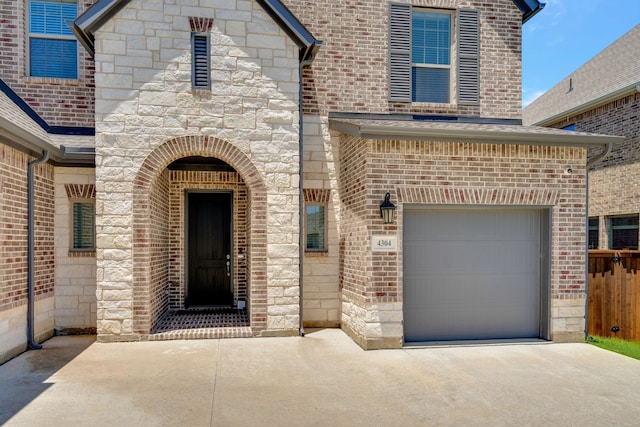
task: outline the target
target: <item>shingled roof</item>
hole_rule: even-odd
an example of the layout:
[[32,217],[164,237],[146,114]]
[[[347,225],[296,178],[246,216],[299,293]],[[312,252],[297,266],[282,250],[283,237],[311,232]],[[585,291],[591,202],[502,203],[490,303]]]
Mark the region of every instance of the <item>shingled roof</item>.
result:
[[640,24],[632,29],[571,74],[524,109],[523,114],[523,124],[528,125],[547,125],[552,124],[561,118],[589,110],[615,99],[640,91]]

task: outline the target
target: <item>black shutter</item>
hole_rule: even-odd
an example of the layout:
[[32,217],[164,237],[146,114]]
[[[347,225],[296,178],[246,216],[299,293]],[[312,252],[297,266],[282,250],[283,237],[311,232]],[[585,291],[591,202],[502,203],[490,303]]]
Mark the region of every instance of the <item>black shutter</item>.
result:
[[193,33],[192,36],[192,85],[194,89],[210,89],[210,70],[209,39],[209,35],[197,34]]
[[480,26],[479,11],[470,9],[458,9],[458,27],[457,35],[458,41],[458,68],[457,72],[458,104],[478,105],[480,101]]
[[389,8],[389,99],[392,101],[407,102],[411,102],[411,4],[404,4],[390,3]]

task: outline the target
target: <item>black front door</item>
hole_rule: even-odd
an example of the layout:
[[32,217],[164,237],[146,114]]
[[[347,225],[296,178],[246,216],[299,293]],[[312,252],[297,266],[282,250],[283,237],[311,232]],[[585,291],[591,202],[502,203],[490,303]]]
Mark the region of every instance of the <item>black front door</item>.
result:
[[232,306],[233,298],[231,283],[231,193],[188,193],[188,250],[187,254],[188,262],[188,277],[187,306]]

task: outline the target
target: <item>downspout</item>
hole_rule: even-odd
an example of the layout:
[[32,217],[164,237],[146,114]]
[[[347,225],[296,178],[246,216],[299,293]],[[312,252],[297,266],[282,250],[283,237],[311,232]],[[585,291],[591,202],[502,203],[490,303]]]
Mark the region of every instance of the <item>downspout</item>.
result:
[[313,55],[307,59],[301,59],[299,63],[299,333],[303,338],[305,334],[303,323],[303,278],[304,274],[303,269],[303,265],[306,243],[304,232],[304,219],[305,215],[304,211],[303,172],[303,86],[303,67],[311,64],[313,60]]
[[28,163],[27,179],[28,181],[28,246],[28,273],[27,278],[28,298],[27,302],[28,306],[27,321],[27,329],[28,347],[31,349],[42,349],[41,345],[35,342],[34,335],[34,286],[34,245],[35,229],[34,200],[34,171],[35,165],[47,161],[49,157],[49,151],[45,150],[41,158],[32,161]]
[[589,168],[593,166],[611,153],[614,143],[610,141],[603,152],[590,160],[587,161],[586,170],[586,175],[585,179],[586,183],[586,199],[585,208],[586,214],[585,223],[587,234],[585,253],[585,292],[586,296],[585,305],[585,331],[584,329],[585,340],[588,336],[588,293],[589,283],[588,285],[589,277],[589,243],[588,239],[589,221]]

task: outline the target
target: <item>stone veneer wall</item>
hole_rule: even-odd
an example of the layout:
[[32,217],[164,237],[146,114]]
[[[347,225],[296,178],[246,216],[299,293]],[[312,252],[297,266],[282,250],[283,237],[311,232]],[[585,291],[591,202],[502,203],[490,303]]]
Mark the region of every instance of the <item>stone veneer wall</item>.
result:
[[[251,326],[256,334],[295,334],[299,325],[298,181],[298,48],[254,0],[214,0],[201,7],[199,1],[149,1],[133,0],[96,33],[96,152],[97,232],[100,237],[97,255],[99,304],[98,309],[98,340],[144,340],[153,323],[149,283],[152,254],[149,197],[158,183],[159,176],[170,163],[178,158],[195,155],[214,156],[230,164],[245,180],[250,197],[250,227],[248,257]],[[212,91],[191,90],[190,17],[212,18],[211,39]],[[125,305],[124,309],[112,312],[105,308],[114,303]],[[108,289],[133,292],[130,299],[123,293],[104,294]]]
[[243,179],[237,172],[189,171],[172,171],[170,179],[170,235],[170,264],[169,305],[172,310],[184,309],[186,289],[185,274],[185,190],[227,190],[233,193],[233,257],[233,282],[234,304],[240,299],[248,300],[247,284],[248,273],[247,266],[247,254],[249,247],[247,235],[249,214],[248,205],[248,192]]
[[[0,143],[0,243],[0,307],[0,364],[26,349],[27,299],[27,236],[28,232],[27,209],[27,175],[28,163],[36,159]],[[54,328],[54,277],[55,263],[54,240],[54,200],[52,196],[54,189],[54,168],[48,164],[38,164],[34,170],[35,191],[34,196],[35,220],[35,258],[34,262],[35,324],[35,339],[41,341],[51,336]]]
[[[331,0],[320,2],[309,0],[283,0],[287,6],[323,45],[310,68],[305,69],[304,81],[305,114],[326,115],[328,111],[338,111],[372,113],[415,113],[510,118],[521,119],[521,38],[522,14],[512,0],[483,1],[477,0],[395,0],[399,3],[410,3],[417,7],[446,9],[473,8],[481,11],[480,69],[481,99],[479,106],[458,106],[452,88],[452,104],[408,103],[389,102],[388,97],[388,2],[377,0],[363,0],[357,1]],[[455,23],[453,19],[452,39],[453,47],[451,54],[453,76],[456,68]]]
[[[0,28],[0,50],[2,57],[0,64],[0,78],[8,85],[42,117],[49,125],[93,127],[94,119],[94,83],[93,79],[94,65],[90,57],[78,42],[78,79],[69,79],[34,77],[28,76],[28,0],[0,0],[0,14],[2,21]],[[78,15],[95,2],[78,0]]]
[[305,115],[304,120],[303,188],[306,193],[317,194],[317,193],[328,194],[325,213],[327,224],[327,252],[305,252],[303,268],[303,319],[305,327],[337,327],[340,323],[340,315],[339,260],[339,235],[340,207],[336,168],[339,158],[339,139],[330,136],[327,118]]
[[55,167],[55,245],[56,257],[55,280],[55,328],[57,334],[95,333],[96,327],[96,261],[95,252],[75,251],[71,250],[72,228],[72,203],[76,201],[95,200],[95,174],[93,168],[77,168]]
[[[402,340],[402,251],[371,254],[370,239],[373,234],[395,234],[402,248],[403,204],[464,205],[493,205],[552,206],[551,296],[551,338],[555,341],[574,341],[583,339],[586,289],[585,284],[585,206],[584,202],[586,150],[580,148],[402,141],[374,141],[342,136],[341,143],[340,187],[343,206],[341,232],[343,304],[342,327],[364,348],[401,347]],[[397,201],[397,218],[394,224],[384,226],[380,219],[378,207],[386,191],[391,191],[393,201]],[[569,176],[563,174],[566,164],[573,165],[574,173]]]
[[[640,189],[634,184],[640,180],[640,129],[640,93],[635,93],[582,113],[567,117],[549,127],[563,128],[570,125],[575,125],[575,130],[579,132],[589,132],[601,134],[623,136],[627,138],[621,143],[617,144],[609,155],[589,170],[589,217],[600,217],[599,238],[599,244],[602,249],[608,248],[608,237],[606,217],[612,215],[639,214],[640,210],[638,203],[640,196]],[[590,157],[598,153],[589,153]]]

